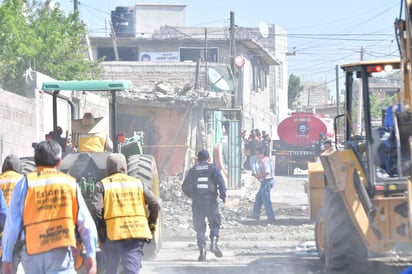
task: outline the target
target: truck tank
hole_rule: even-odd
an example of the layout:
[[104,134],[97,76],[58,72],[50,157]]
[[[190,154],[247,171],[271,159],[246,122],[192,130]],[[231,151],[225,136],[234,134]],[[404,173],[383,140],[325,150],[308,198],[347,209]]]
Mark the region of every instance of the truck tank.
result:
[[280,140],[273,140],[273,144],[272,156],[275,156],[275,175],[292,175],[295,168],[299,168],[305,170],[308,168],[308,162],[314,162],[320,153],[320,141],[327,136],[330,136],[326,123],[319,118],[320,116],[311,112],[295,112],[289,117],[283,120],[278,126],[277,131]]

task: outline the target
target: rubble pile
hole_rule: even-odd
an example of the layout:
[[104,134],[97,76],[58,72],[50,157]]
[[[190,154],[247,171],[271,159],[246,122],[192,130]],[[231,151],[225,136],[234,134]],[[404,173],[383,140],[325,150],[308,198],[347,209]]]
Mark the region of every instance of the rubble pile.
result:
[[[181,188],[183,181],[181,177],[175,176],[170,176],[161,178],[160,190],[162,203],[163,217],[163,222],[165,237],[174,237],[179,236],[184,237],[187,233],[193,229],[191,205],[191,199],[186,196],[182,191]],[[249,189],[240,192],[247,194],[242,197],[239,197],[242,202],[243,206],[230,207],[226,205],[223,211],[223,223],[222,227],[231,228],[239,225],[238,220],[247,215],[254,198],[254,194],[256,190],[256,186],[252,186],[251,184],[244,184],[242,181],[242,185],[247,185]],[[228,195],[228,201],[232,198]],[[250,204],[247,206],[244,204]]]
[[163,215],[163,219],[164,237],[168,238],[168,237],[172,238],[176,236],[184,236],[183,233],[187,233],[188,230],[192,228],[191,200],[182,192],[181,188],[183,181],[181,177],[175,176],[169,176],[167,177],[162,177],[160,187],[160,195],[162,206]]

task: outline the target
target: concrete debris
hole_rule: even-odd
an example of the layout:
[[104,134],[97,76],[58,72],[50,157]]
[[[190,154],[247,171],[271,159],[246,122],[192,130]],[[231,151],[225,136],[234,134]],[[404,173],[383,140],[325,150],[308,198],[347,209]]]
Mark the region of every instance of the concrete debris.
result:
[[174,94],[174,90],[172,84],[168,83],[159,82],[155,84],[155,91],[158,91],[164,94]]
[[218,102],[225,99],[225,94],[220,92],[219,93],[215,92],[211,93],[206,91],[202,89],[197,90],[193,89],[193,84],[189,82],[181,86],[173,85],[170,83],[159,82],[152,86],[140,86],[128,91],[123,91],[118,93],[118,98],[119,102],[130,102],[130,100],[138,102],[147,101],[169,101],[190,102],[197,101]]

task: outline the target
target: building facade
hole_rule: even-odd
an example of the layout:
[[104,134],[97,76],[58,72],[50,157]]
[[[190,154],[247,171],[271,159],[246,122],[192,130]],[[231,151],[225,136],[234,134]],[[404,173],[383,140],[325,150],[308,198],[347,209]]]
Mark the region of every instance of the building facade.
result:
[[[232,69],[229,73],[235,78],[235,91],[230,91],[230,106],[242,108],[242,127],[248,130],[256,128],[275,134],[277,125],[283,118],[287,117],[287,83],[288,79],[287,64],[287,43],[286,32],[280,27],[275,25],[267,26],[267,32],[262,34],[262,28],[235,26],[234,32],[228,27],[190,27],[185,25],[185,4],[168,4],[152,3],[150,4],[138,4],[128,8],[128,16],[132,15],[133,19],[132,24],[134,29],[129,29],[127,35],[114,33],[115,39],[107,37],[90,37],[91,42],[93,58],[103,58],[108,62],[112,61],[129,62],[155,62],[159,67],[161,63],[176,63],[176,72],[183,63],[199,63],[199,77],[192,81],[193,87],[208,90],[213,90],[213,81],[208,79],[209,67],[215,64],[225,64]],[[242,67],[231,66],[232,57],[242,60]],[[135,86],[140,87],[146,79],[141,79]],[[158,75],[152,74],[151,81],[157,81]],[[220,80],[219,87],[226,86],[225,82]],[[230,74],[225,77],[230,79]]]
[[[239,141],[241,128],[248,130],[255,128],[274,134],[281,116],[287,116],[287,60],[286,55],[287,41],[283,31],[276,26],[270,26],[266,34],[257,28],[244,28],[237,25],[234,34],[229,27],[211,28],[206,27],[198,28],[184,26],[185,5],[151,4],[116,11],[127,13],[126,19],[133,17],[133,30],[127,29],[113,35],[113,39],[108,37],[90,37],[91,49],[89,58],[104,59],[105,79],[120,80],[132,80],[134,89],[124,93],[118,101],[119,119],[118,128],[129,136],[135,131],[145,131],[145,153],[152,154],[156,157],[160,172],[170,175],[182,174],[194,162],[197,150],[205,147],[212,151],[229,129],[231,151],[233,157],[239,160],[241,145]],[[100,96],[87,92],[80,94],[69,93],[59,96],[60,110],[67,114],[59,115],[58,125],[70,133],[71,123],[70,108],[67,101],[71,100],[75,106],[75,118],[81,117],[84,112],[93,112],[96,117],[110,115],[110,96]],[[28,122],[33,142],[42,140],[45,134],[52,130],[52,120],[47,111],[51,105],[51,96],[41,91],[41,84],[45,79],[35,77],[36,81],[28,89],[27,96],[33,99],[33,107],[26,116],[32,119]],[[24,151],[18,156],[25,156],[30,147],[28,143]],[[284,39],[278,39],[278,33],[282,33]],[[230,125],[227,129],[222,128],[226,122]],[[150,22],[143,29],[142,22]],[[120,24],[113,28],[126,25]],[[9,151],[2,151],[3,155]]]

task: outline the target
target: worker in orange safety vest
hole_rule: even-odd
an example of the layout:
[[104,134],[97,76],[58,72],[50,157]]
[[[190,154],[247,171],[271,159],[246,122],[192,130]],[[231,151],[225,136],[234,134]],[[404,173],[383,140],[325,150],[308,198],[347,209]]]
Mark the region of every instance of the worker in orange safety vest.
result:
[[[0,188],[4,195],[5,200],[7,207],[9,207],[13,191],[17,182],[23,177],[22,173],[22,164],[20,158],[14,154],[10,154],[4,159],[2,167],[2,172],[0,175]],[[17,273],[19,263],[21,262],[21,252],[14,252],[13,257],[13,273]],[[0,248],[0,258],[2,252]]]
[[[152,239],[152,234],[155,233],[157,220],[160,209],[159,201],[149,188],[142,183],[141,179],[133,177],[127,175],[127,166],[125,156],[119,153],[112,153],[107,159],[106,171],[109,176],[96,183],[95,190],[92,200],[91,212],[99,231],[102,255],[106,273],[117,273],[120,262],[122,263],[124,273],[139,273],[143,254],[143,247],[146,241]],[[146,204],[148,209],[149,214],[147,213]]]
[[37,167],[35,171],[29,173],[16,184],[10,204],[9,213],[4,231],[2,244],[3,254],[2,259],[3,263],[2,268],[3,274],[11,274],[13,270],[12,257],[15,244],[21,242],[22,263],[25,273],[75,273],[74,249],[76,248],[76,232],[80,237],[86,249],[86,260],[85,267],[88,273],[96,274],[96,263],[97,231],[75,178],[58,170],[62,157],[62,148],[55,140],[46,140],[37,144],[35,148],[34,160]]

